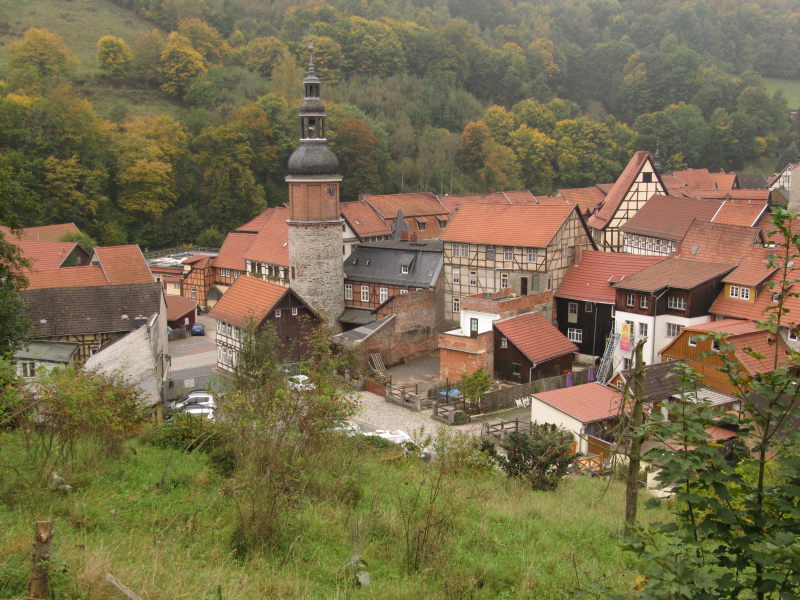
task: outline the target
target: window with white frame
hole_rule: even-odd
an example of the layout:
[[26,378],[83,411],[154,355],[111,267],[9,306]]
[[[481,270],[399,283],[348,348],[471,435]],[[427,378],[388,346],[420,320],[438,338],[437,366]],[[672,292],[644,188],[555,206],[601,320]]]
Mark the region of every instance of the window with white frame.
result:
[[527,251],[527,258],[528,262],[531,262],[536,263],[538,260],[538,253],[537,248],[528,248]]
[[743,300],[749,300],[750,298],[750,288],[746,287],[741,287],[740,290],[740,298]]
[[684,326],[676,323],[666,323],[666,337],[675,337],[679,334],[683,327]]
[[569,302],[568,305],[568,317],[577,319],[578,309],[578,303],[576,302]]
[[36,363],[31,361],[31,362],[21,362],[22,377],[27,378],[31,378],[35,377],[36,373]]
[[567,336],[569,340],[575,343],[582,343],[582,329],[572,328],[568,328],[568,336]]
[[460,312],[460,298],[456,297],[455,296],[452,300],[452,312]]
[[380,288],[379,289],[379,302],[382,303],[386,302],[388,299],[388,288],[382,287]]
[[238,277],[242,275],[242,271],[238,270],[234,270],[233,273],[234,280],[235,279],[239,278]]
[[503,260],[506,261],[512,261],[513,259],[513,248],[511,247],[504,247],[503,250]]
[[344,290],[344,294],[345,300],[352,300],[353,298],[353,288],[352,284],[347,283],[349,284],[345,284]]
[[452,256],[462,258],[468,258],[469,254],[469,248],[468,244],[464,243],[452,243]]
[[469,272],[469,285],[473,286],[476,285],[478,280],[477,275],[477,271],[474,271],[474,270]]
[[648,296],[644,294],[641,294],[639,298],[639,308],[642,309],[647,309],[648,307]]
[[276,309],[274,312],[274,314],[275,318],[279,318],[282,316],[282,312],[281,309]]
[[689,336],[687,342],[689,347],[696,347],[698,342],[698,336],[694,335],[696,336]]
[[362,302],[369,302],[369,286],[367,285],[362,285],[360,288],[360,298]]
[[566,260],[569,256],[569,248],[570,247],[565,244],[561,246],[561,257]]
[[452,282],[455,284],[460,284],[460,268],[458,267],[454,267],[452,271]]
[[190,293],[190,295],[191,299],[197,299],[197,292],[196,288],[191,288]]
[[729,297],[734,298],[739,298],[739,290],[740,290],[739,286],[730,285],[729,288]]
[[648,324],[646,323],[639,323],[638,326],[638,334],[640,338],[646,338],[648,334]]
[[686,308],[686,298],[679,296],[668,296],[667,303],[668,308],[674,310],[679,310],[684,311]]
[[626,294],[626,305],[627,307],[631,307],[635,306],[635,294],[630,292]]
[[631,365],[631,359],[629,358],[623,358],[622,361],[622,366],[623,370],[626,370],[630,369]]
[[500,342],[500,347],[503,348],[507,348],[508,346],[508,339],[505,337],[501,337]]
[[401,289],[400,292],[401,295],[406,294],[408,294],[408,289]]
[[403,264],[405,265],[401,265],[401,274],[408,274],[409,272],[409,265],[407,264]]
[[504,289],[509,287],[509,274],[505,272],[500,274],[500,286],[503,290]]
[[226,268],[222,268],[221,271],[221,276],[227,278],[229,278],[231,275],[230,269]]
[[292,307],[291,312],[292,316],[297,316],[298,314],[298,307]]

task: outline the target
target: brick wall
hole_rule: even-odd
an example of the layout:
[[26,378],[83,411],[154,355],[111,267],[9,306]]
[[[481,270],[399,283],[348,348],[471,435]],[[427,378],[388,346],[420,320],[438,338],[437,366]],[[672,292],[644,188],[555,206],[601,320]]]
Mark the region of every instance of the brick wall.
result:
[[372,334],[363,344],[367,353],[380,353],[385,365],[390,366],[436,350],[436,341],[437,310],[434,290],[423,290],[395,296],[377,310],[376,315],[378,319],[394,316],[392,320]]
[[510,289],[491,294],[479,294],[466,297],[462,299],[462,309],[479,311],[499,314],[503,318],[514,316],[529,312],[541,312],[549,321],[553,322],[553,292],[549,291],[523,296],[510,297]]
[[438,344],[440,352],[440,378],[444,380],[455,381],[460,379],[462,375],[473,372],[483,367],[492,375],[494,367],[494,355],[493,332],[489,331],[481,334],[474,338],[443,333],[438,336]]

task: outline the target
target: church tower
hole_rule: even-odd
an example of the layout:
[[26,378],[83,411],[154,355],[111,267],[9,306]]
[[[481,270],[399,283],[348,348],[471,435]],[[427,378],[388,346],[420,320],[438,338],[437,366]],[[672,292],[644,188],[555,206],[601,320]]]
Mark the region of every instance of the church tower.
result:
[[338,319],[344,310],[344,285],[342,226],[339,204],[339,185],[342,179],[338,172],[338,160],[326,144],[326,114],[320,96],[320,83],[313,60],[313,46],[308,46],[309,60],[304,81],[304,98],[300,107],[300,143],[289,159],[287,181],[289,189],[290,218],[288,222],[288,245],[290,268],[290,287],[321,314],[326,323],[338,329]]

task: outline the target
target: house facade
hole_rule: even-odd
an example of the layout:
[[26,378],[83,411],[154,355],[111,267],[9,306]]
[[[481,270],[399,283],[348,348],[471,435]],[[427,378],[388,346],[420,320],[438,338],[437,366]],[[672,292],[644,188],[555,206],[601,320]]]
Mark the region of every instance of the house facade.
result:
[[181,287],[181,295],[186,298],[197,301],[198,305],[202,307],[207,306],[207,296],[210,289],[214,282],[215,276],[213,257],[206,255],[197,255],[186,258],[182,261],[183,267],[183,276],[180,283]]
[[463,298],[480,293],[493,293],[508,289],[514,294],[525,296],[557,288],[574,260],[576,251],[594,247],[576,205],[564,203],[550,204],[515,204],[509,205],[466,203],[462,206],[443,235],[445,284],[444,297],[445,313],[452,322],[458,322]]

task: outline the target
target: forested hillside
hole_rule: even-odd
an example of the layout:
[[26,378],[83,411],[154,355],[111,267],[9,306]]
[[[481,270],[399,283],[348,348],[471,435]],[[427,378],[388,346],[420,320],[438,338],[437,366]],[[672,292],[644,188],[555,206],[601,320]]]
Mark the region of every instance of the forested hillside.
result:
[[400,0],[305,2],[250,0],[98,0],[76,4],[44,0],[0,1],[0,40],[4,41],[0,71],[0,200],[13,196],[26,209],[26,225],[72,220],[104,244],[134,241],[148,248],[187,242],[214,243],[265,206],[285,202],[284,164],[296,141],[296,112],[308,43],[313,43],[329,116],[329,139],[342,164],[344,200],[366,193],[427,190],[444,194],[527,188],[538,194],[615,179],[634,149],[660,149],[665,167],[754,168],[769,172],[788,159],[786,148],[800,136],[786,117],[786,99],[766,91],[760,76],[800,80],[800,14],[795,2],[774,0],[756,3],[733,0],[700,3],[599,0],[555,1],[447,0]]

